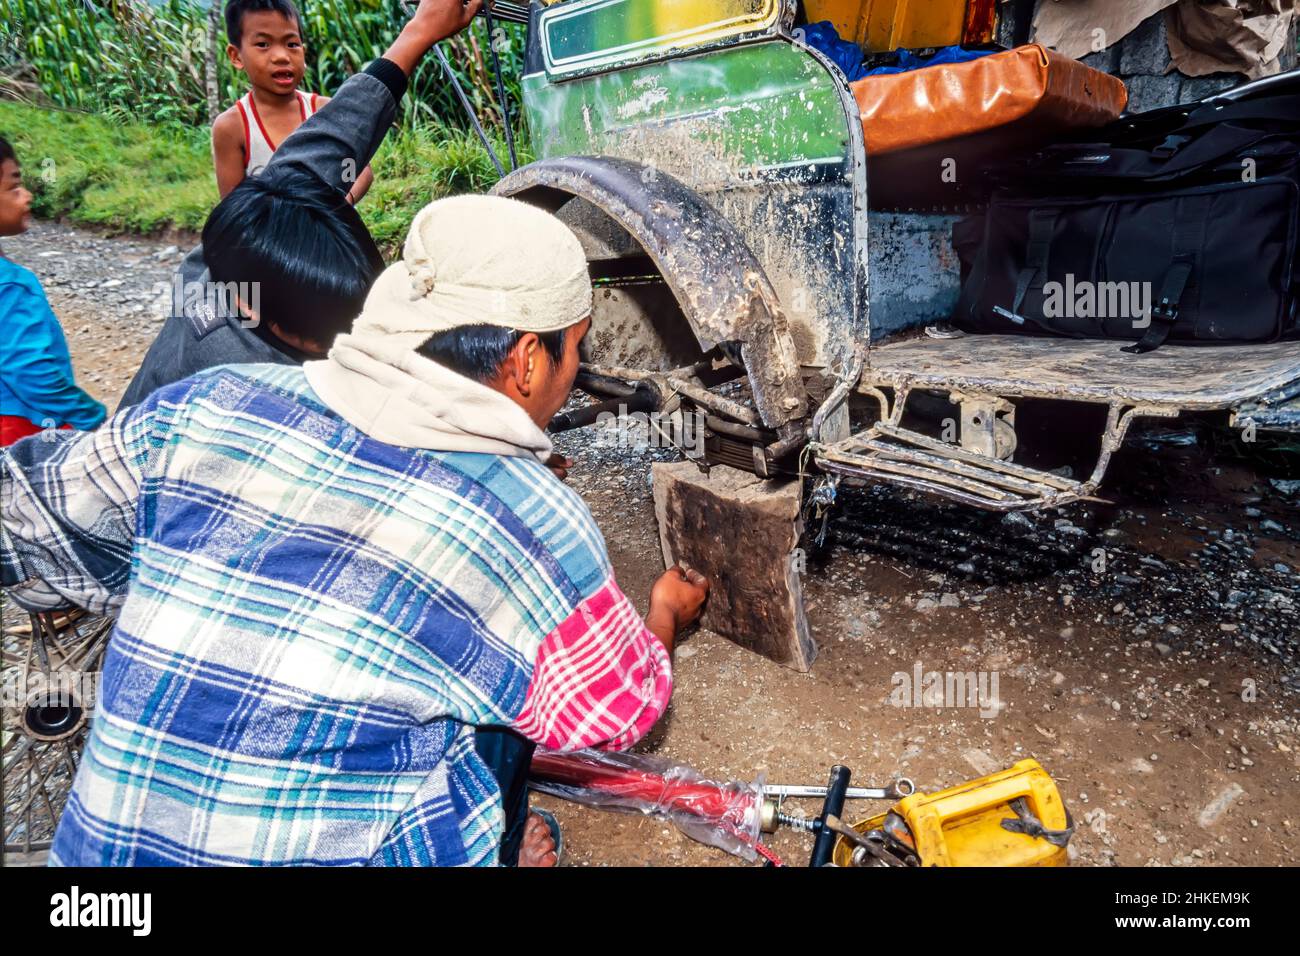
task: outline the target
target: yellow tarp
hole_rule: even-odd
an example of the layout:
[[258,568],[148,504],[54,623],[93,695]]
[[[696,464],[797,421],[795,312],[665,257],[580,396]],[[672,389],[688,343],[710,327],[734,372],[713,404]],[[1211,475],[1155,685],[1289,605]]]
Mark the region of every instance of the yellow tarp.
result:
[[810,22],[830,20],[842,38],[852,40],[870,52],[881,52],[905,48],[911,49],[952,45],[961,43],[966,9],[966,0],[806,0],[805,7]]

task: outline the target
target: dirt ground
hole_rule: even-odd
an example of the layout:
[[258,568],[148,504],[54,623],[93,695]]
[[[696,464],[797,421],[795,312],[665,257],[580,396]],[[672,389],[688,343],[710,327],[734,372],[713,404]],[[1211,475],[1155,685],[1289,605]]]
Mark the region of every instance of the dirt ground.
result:
[[[832,764],[847,764],[860,786],[908,775],[923,790],[941,789],[1032,756],[1054,775],[1079,828],[1069,850],[1076,865],[1295,864],[1300,848],[1300,525],[1295,487],[1210,443],[1176,431],[1152,435],[1116,462],[1103,492],[1115,501],[1025,519],[973,512],[884,489],[847,489],[803,580],[810,624],[821,651],[811,674],[795,673],[741,650],[718,635],[698,631],[678,645],[674,693],[669,714],[639,748],[717,778],[822,785]],[[50,285],[83,385],[112,407],[159,327],[151,311],[133,311],[145,287],[168,278],[180,254],[161,241],[98,239],[63,227],[42,226],[31,236],[6,244],[6,253],[32,266]],[[589,434],[570,434],[556,444],[578,461],[568,481],[583,494],[604,532],[620,584],[643,608],[650,585],[662,568],[647,469],[664,451],[631,452],[593,446]],[[567,863],[579,865],[744,865],[726,853],[692,841],[664,823],[539,796],[535,802],[554,810],[565,831]],[[910,674],[921,671],[985,672],[998,678],[997,708],[893,706],[896,673]],[[789,863],[806,863],[812,839],[785,829],[770,844]],[[135,291],[106,313],[102,285],[128,275]],[[881,807],[859,804],[845,814],[856,819]],[[722,531],[719,546],[741,547]],[[811,816],[817,801],[795,804]]]

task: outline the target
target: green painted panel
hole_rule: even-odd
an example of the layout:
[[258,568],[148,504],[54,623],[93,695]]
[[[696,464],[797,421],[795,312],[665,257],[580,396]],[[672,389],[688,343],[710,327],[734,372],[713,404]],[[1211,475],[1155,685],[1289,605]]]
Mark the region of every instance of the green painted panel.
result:
[[539,159],[577,155],[617,157],[646,163],[646,177],[666,172],[697,192],[737,229],[765,271],[785,309],[802,364],[815,367],[844,367],[856,342],[865,340],[866,260],[859,213],[862,170],[855,164],[854,105],[833,74],[810,53],[784,40],[775,39],[720,46],[682,56],[554,82],[541,72],[524,77],[524,98],[534,153]]
[[536,157],[581,154],[621,156],[654,164],[691,184],[723,182],[759,169],[810,163],[843,162],[849,151],[842,101],[829,73],[810,57],[786,42],[774,41],[732,47],[555,83],[538,73],[524,78],[524,100]]
[[624,63],[670,50],[702,46],[772,26],[776,21],[778,0],[581,0],[544,10],[540,20],[543,53],[547,71],[554,75]]

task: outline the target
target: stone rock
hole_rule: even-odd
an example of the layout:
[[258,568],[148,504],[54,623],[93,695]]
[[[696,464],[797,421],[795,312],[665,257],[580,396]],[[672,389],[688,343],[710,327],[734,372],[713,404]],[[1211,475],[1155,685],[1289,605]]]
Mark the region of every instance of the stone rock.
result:
[[1234,74],[1220,73],[1197,77],[1184,76],[1182,79],[1178,102],[1183,104],[1195,102],[1228,90],[1242,82],[1242,78]]
[[1030,519],[1020,512],[1008,512],[1001,520],[1005,524],[1028,529],[1035,527],[1033,523]]
[[680,562],[704,574],[712,582],[701,625],[758,654],[801,671],[808,671],[817,654],[805,617],[798,563],[794,560],[802,528],[800,518],[801,492],[799,481],[773,482],[720,465],[703,475],[692,461],[652,464],[655,508],[665,566]]
[[963,759],[980,775],[988,775],[1003,769],[993,757],[984,751],[973,749],[968,749],[962,753]]
[[1245,790],[1236,782],[1230,784],[1218,793],[1201,811],[1198,817],[1198,824],[1203,828],[1209,828],[1216,824],[1226,811],[1239,799],[1245,794]]
[[1165,23],[1163,14],[1156,14],[1148,18],[1116,45],[1119,49],[1118,72],[1125,77],[1138,75],[1159,76],[1164,74],[1170,62]]
[[1135,112],[1139,112],[1175,104],[1177,103],[1180,85],[1179,74],[1161,75],[1162,76],[1144,75],[1126,77],[1125,81],[1129,91],[1129,99],[1128,110]]
[[1099,52],[1090,53],[1081,58],[1081,62],[1090,67],[1099,71],[1112,74],[1119,72],[1120,66],[1120,49],[1118,44],[1113,44],[1106,49]]

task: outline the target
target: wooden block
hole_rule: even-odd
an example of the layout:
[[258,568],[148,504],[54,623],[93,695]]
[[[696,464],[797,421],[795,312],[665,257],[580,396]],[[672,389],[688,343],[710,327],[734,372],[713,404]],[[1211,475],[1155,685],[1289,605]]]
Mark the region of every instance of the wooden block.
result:
[[801,528],[800,514],[801,492],[799,481],[772,482],[726,466],[716,466],[705,476],[693,462],[655,463],[652,468],[656,514],[665,566],[680,561],[709,577],[712,586],[701,625],[769,659],[801,671],[808,671],[817,653],[805,617],[796,556]]

